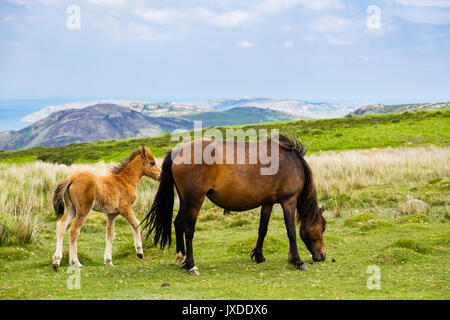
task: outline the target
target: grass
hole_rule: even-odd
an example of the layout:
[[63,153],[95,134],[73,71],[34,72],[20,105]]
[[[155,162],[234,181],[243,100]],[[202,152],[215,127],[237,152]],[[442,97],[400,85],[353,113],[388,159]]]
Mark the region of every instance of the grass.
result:
[[[450,140],[450,109],[435,111],[426,111],[406,112],[399,114],[394,114],[348,117],[333,119],[305,120],[269,123],[236,127],[244,130],[253,129],[279,129],[281,133],[295,135],[310,148],[311,153],[330,150],[348,150],[353,149],[413,147],[428,145],[447,146]],[[66,164],[81,163],[93,163],[100,160],[109,161],[117,161],[129,154],[133,149],[140,145],[148,145],[155,156],[162,157],[168,149],[176,145],[177,141],[171,141],[171,136],[167,134],[157,137],[129,139],[117,141],[113,140],[74,144],[63,147],[51,148],[40,147],[31,149],[8,152],[0,152],[0,162],[7,163],[18,163],[31,162],[39,159],[43,161]],[[227,127],[220,127],[220,132],[225,133]]]
[[[83,228],[78,243],[79,259],[84,266],[81,270],[81,290],[68,290],[68,233],[65,237],[63,261],[59,271],[54,273],[51,266],[54,251],[56,219],[51,208],[51,193],[58,180],[78,170],[90,170],[104,175],[113,164],[102,162],[96,164],[64,166],[40,162],[16,164],[0,164],[0,216],[13,213],[8,208],[15,208],[17,214],[31,212],[37,227],[32,242],[0,246],[0,299],[312,299],[449,299],[450,225],[448,188],[450,148],[429,146],[417,148],[328,152],[315,153],[307,158],[314,172],[320,203],[326,205],[327,230],[324,237],[327,259],[324,263],[313,263],[302,241],[298,240],[300,254],[310,270],[302,273],[287,264],[288,243],[282,211],[278,205],[274,209],[264,247],[266,263],[256,264],[250,260],[250,252],[256,242],[260,211],[255,210],[223,216],[221,210],[208,201],[204,204],[197,223],[194,244],[195,259],[201,273],[199,277],[188,276],[173,260],[173,248],[161,250],[144,241],[144,260],[137,259],[134,249],[131,229],[122,217],[117,219],[113,256],[114,267],[103,266],[106,220],[103,214],[92,212]],[[143,178],[138,187],[138,197],[134,210],[140,220],[147,213],[158,185]],[[402,215],[398,206],[410,198],[417,198],[426,202],[431,208],[426,214]],[[367,289],[367,267],[378,265],[381,273],[381,290]],[[170,286],[161,286],[166,281]]]

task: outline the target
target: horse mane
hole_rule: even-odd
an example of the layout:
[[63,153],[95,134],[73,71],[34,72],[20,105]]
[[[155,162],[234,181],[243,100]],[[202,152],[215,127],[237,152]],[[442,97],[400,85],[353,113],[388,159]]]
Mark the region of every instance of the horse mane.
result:
[[324,209],[319,207],[315,185],[313,180],[312,171],[309,165],[304,158],[308,150],[300,140],[293,136],[288,137],[280,133],[278,140],[278,143],[281,148],[294,152],[303,166],[305,178],[305,181],[303,189],[297,202],[297,221],[307,222],[315,223],[319,218],[324,219],[321,213],[322,213]]
[[303,158],[306,154],[308,150],[301,141],[294,136],[289,137],[285,135],[281,134],[279,134],[278,140],[278,144],[283,148],[294,152],[298,155],[296,156]]
[[120,174],[123,170],[129,163],[135,159],[135,157],[141,154],[144,154],[149,150],[145,147],[140,147],[131,152],[129,156],[121,160],[120,163],[111,168],[110,172],[114,174]]

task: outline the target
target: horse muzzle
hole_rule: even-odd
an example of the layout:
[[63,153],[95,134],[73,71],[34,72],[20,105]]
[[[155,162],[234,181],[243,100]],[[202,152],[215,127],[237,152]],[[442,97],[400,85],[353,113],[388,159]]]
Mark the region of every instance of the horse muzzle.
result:
[[324,253],[318,253],[320,254],[315,255],[317,254],[313,255],[312,259],[313,257],[313,261],[318,262],[324,261],[326,258],[326,254]]

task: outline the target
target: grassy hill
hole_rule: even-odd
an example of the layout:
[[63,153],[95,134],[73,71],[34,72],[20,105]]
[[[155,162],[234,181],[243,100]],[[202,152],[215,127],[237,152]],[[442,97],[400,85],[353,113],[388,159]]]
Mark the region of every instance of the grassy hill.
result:
[[[435,111],[420,111],[395,114],[360,116],[351,116],[333,119],[304,120],[268,123],[235,127],[246,130],[250,128],[259,129],[279,129],[281,133],[294,135],[301,139],[314,152],[321,150],[336,150],[399,147],[408,147],[432,144],[440,146],[448,146],[450,141],[450,109]],[[140,145],[148,145],[154,154],[159,157],[163,156],[165,152],[176,144],[171,138],[170,134],[160,136],[145,138],[137,138],[122,140],[112,140],[73,144],[64,147],[48,148],[41,147],[25,150],[6,152],[0,152],[0,162],[13,163],[34,161],[38,159],[49,162],[69,164],[73,163],[94,162],[101,160],[108,161],[117,161],[129,154],[130,151]],[[227,127],[218,128],[224,133]]]
[[236,125],[253,124],[269,122],[286,121],[297,119],[301,117],[295,117],[289,114],[275,110],[253,107],[238,107],[220,112],[203,112],[184,116],[182,117],[194,121],[202,121],[204,127],[217,126],[223,126],[232,124]]
[[370,115],[374,114],[397,113],[410,111],[427,110],[437,110],[446,109],[450,107],[450,102],[442,102],[440,103],[424,103],[406,104],[386,105],[378,103],[374,104],[370,104],[362,107],[350,113],[350,115]]

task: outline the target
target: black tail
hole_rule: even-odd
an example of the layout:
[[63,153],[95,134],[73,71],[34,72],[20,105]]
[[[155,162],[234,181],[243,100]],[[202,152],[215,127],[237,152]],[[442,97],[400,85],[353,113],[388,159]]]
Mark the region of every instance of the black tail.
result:
[[309,165],[306,161],[304,157],[307,152],[307,150],[304,146],[299,140],[294,137],[290,138],[280,134],[279,139],[281,147],[289,149],[293,151],[297,156],[302,165],[304,172],[305,180],[303,188],[299,197],[297,201],[297,222],[308,218],[315,217],[320,210],[317,199],[316,189],[314,184],[312,171]]
[[167,153],[163,163],[160,181],[160,184],[150,211],[141,223],[141,224],[145,224],[143,228],[144,229],[148,228],[147,237],[155,230],[154,244],[157,245],[160,241],[160,247],[164,248],[168,242],[170,247],[171,243],[171,228],[173,212],[174,198],[174,179],[172,173],[172,156],[171,151],[167,152]]
[[64,200],[64,196],[66,192],[70,186],[71,182],[68,180],[64,180],[59,183],[54,192],[53,199],[53,207],[57,218],[61,218],[63,216],[65,208]]

